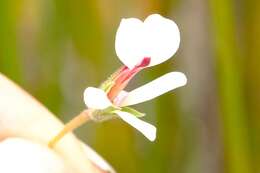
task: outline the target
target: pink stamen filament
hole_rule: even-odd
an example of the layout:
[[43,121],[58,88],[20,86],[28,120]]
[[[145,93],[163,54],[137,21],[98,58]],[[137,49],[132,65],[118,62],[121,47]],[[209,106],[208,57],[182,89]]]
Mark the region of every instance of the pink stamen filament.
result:
[[129,68],[125,66],[118,75],[115,80],[115,84],[110,90],[108,94],[108,97],[112,102],[115,98],[119,93],[121,91],[125,88],[131,79],[140,71],[144,68],[148,66],[150,63],[151,58],[149,57],[145,57],[140,64],[136,66],[132,69],[129,69]]
[[128,68],[127,66],[123,66],[119,68],[116,72],[111,75],[111,79],[116,80],[120,75],[121,74],[125,71],[129,69]]

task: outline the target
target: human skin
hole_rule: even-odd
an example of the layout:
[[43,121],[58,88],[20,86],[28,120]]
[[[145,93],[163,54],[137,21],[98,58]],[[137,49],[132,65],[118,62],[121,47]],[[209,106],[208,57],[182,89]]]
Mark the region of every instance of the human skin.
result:
[[[48,167],[48,173],[63,173],[67,172],[84,173],[93,173],[114,172],[112,168],[93,151],[79,140],[71,133],[62,138],[53,148],[48,148],[48,143],[51,139],[54,136],[64,127],[63,123],[59,120],[39,102],[6,77],[0,73],[0,156],[1,154],[0,161],[1,161],[0,170],[1,172],[1,165],[5,164],[6,165],[10,164],[14,166],[24,164],[20,169],[26,169],[19,172],[27,172],[35,169],[30,169],[26,166],[38,165],[39,167],[43,166],[41,170],[45,170],[46,166]],[[27,157],[16,157],[15,154],[20,156],[24,154]],[[3,159],[11,156],[17,159]],[[13,163],[7,163],[11,161]]]

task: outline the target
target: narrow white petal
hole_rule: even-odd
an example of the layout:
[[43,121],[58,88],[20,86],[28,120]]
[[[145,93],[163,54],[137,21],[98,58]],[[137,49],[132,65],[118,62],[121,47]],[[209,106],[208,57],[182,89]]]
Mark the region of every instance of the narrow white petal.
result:
[[179,47],[180,41],[180,33],[178,27],[175,22],[169,19],[165,18],[158,14],[154,14],[149,16],[148,16],[144,22],[144,28],[145,32],[144,36],[146,52],[147,56],[151,57],[151,62],[149,66],[153,66],[161,63],[167,60],[173,56]]
[[126,122],[135,128],[139,131],[146,137],[151,141],[154,141],[156,138],[156,127],[146,122],[139,119],[133,115],[127,112],[117,111],[115,111],[116,114]]
[[112,105],[112,104],[108,98],[105,92],[99,88],[89,87],[85,89],[84,94],[84,101],[86,105],[88,108],[97,109],[104,109]]
[[126,19],[122,19],[116,34],[115,44],[115,48],[117,55],[122,62],[124,64],[130,68],[132,68],[139,63],[140,63],[143,57],[142,52],[143,54],[143,45],[144,45],[142,41],[143,31],[143,22],[140,20],[136,18],[130,18]]
[[183,73],[179,72],[170,72],[136,89],[128,93],[128,95],[125,99],[121,104],[121,106],[127,106],[136,104],[150,100],[163,94],[174,89],[185,85],[187,81],[186,77]]

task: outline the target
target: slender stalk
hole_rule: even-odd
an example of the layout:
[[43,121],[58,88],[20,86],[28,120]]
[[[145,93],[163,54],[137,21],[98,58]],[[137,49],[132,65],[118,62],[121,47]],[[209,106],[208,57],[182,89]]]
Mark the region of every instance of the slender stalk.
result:
[[67,123],[64,127],[55,137],[51,139],[48,145],[51,148],[53,148],[57,142],[58,142],[68,133],[79,127],[83,124],[90,120],[90,110],[85,110],[83,111],[78,115]]

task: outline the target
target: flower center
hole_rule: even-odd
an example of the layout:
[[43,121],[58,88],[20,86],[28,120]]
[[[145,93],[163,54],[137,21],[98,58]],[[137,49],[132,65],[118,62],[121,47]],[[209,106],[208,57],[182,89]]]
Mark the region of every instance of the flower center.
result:
[[125,66],[119,71],[114,80],[115,80],[115,84],[114,85],[107,94],[109,99],[113,102],[113,101],[119,93],[121,91],[125,88],[131,79],[140,71],[144,68],[148,66],[150,64],[151,60],[151,58],[149,57],[144,57],[141,62],[140,64],[136,65],[133,69],[129,69],[129,68]]

